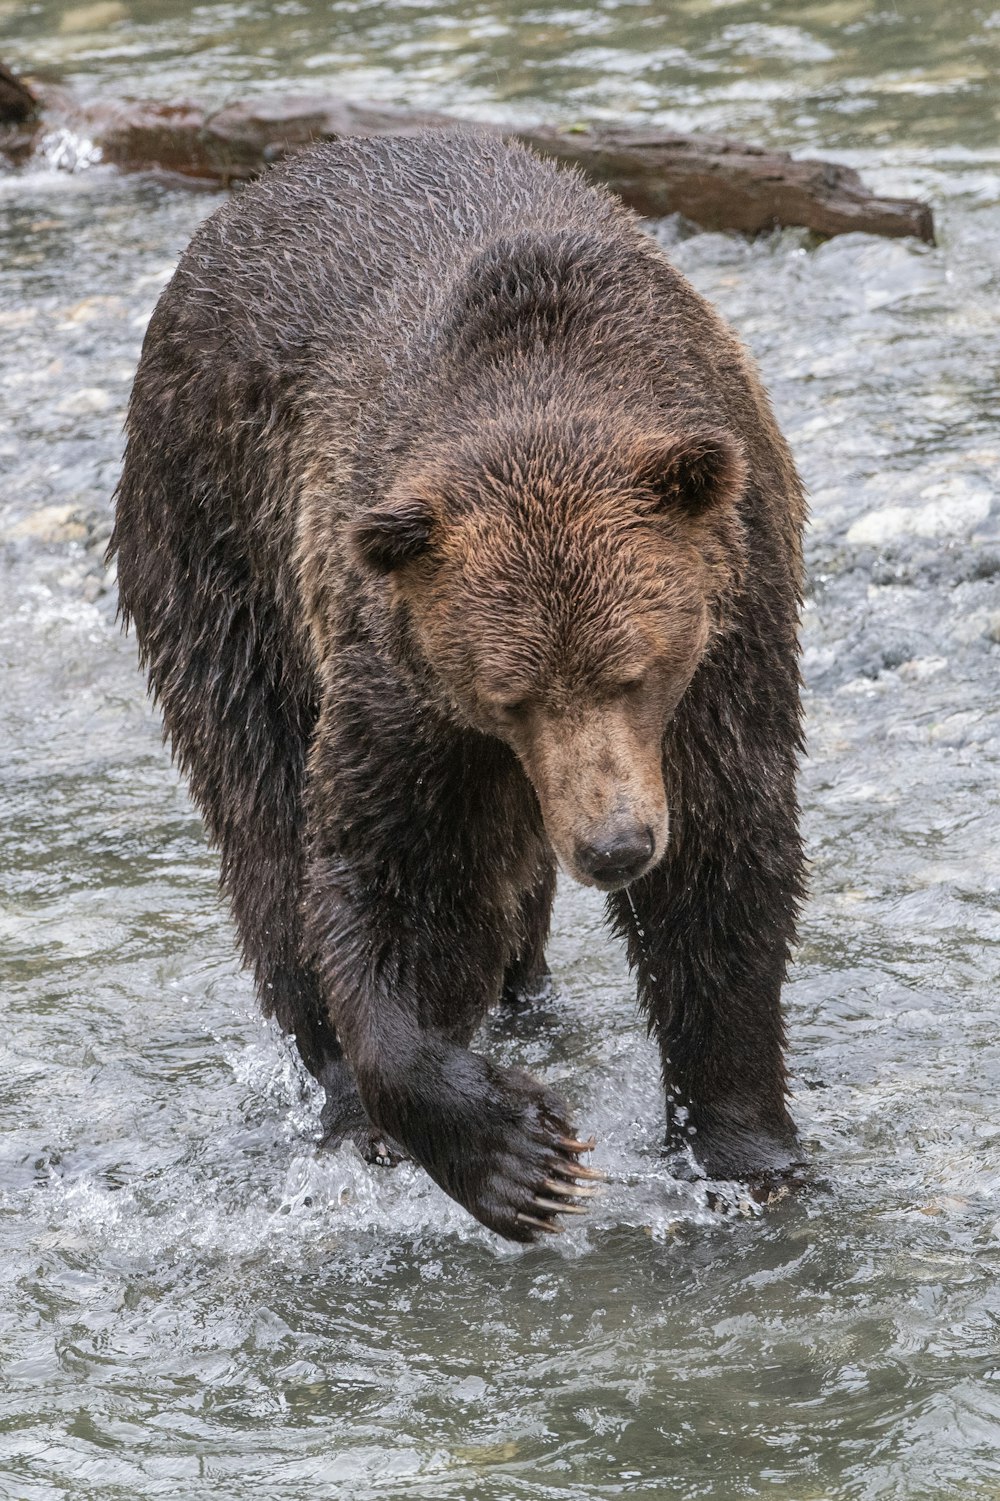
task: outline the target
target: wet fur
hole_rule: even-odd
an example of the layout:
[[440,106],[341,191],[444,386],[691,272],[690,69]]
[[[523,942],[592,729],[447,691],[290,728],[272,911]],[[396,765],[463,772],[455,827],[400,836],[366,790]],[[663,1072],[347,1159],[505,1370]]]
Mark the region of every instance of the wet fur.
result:
[[[670,817],[665,854],[650,872],[607,900],[663,1056],[670,1140],[688,1139],[713,1176],[783,1171],[800,1155],[786,1107],[780,993],[802,880],[794,776],[800,733],[796,640],[803,507],[800,486],[754,369],[739,344],[616,201],[521,149],[477,136],[437,134],[408,141],[355,141],[319,147],[280,167],[212,216],[196,235],[152,316],[133,393],[114,537],[124,618],[132,623],[171,744],[222,857],[222,879],[265,1010],[295,1035],[305,1065],[327,1086],[327,1132],[378,1156],[390,1135],[486,1225],[520,1240],[554,1224],[553,1187],[578,1182],[578,1152],[563,1104],[548,1091],[467,1051],[487,1007],[541,981],[555,874],[548,820],[574,820],[573,787],[546,783],[544,726],[522,743],[490,719],[485,680],[550,683],[543,712],[585,716],[630,650],[608,622],[645,611],[661,641],[654,765],[637,780],[662,782]],[[526,597],[549,601],[543,640],[523,617]],[[469,668],[462,653],[479,632],[503,643]],[[619,711],[620,744],[640,735],[634,712]],[[458,622],[448,580],[460,578],[469,604]]]

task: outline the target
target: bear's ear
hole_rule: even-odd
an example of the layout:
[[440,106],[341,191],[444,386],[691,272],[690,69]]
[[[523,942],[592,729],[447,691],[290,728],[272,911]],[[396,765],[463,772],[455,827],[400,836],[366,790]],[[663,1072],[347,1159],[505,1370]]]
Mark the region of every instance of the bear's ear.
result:
[[351,524],[348,533],[348,546],[355,559],[369,572],[383,576],[415,560],[429,549],[434,518],[430,505],[424,498],[417,495],[405,495],[394,497],[364,513]]
[[746,480],[746,465],[740,445],[727,434],[712,429],[694,433],[653,435],[641,447],[638,465],[642,481],[652,489],[660,504],[695,515],[735,502],[743,490]]

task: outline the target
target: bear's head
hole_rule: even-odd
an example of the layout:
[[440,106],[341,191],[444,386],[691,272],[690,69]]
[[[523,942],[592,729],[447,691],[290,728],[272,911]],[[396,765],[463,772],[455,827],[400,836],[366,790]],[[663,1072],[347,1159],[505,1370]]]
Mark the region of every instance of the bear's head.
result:
[[407,467],[385,498],[353,523],[350,542],[362,568],[386,579],[393,607],[405,612],[408,632],[428,664],[451,714],[467,726],[507,742],[537,793],[547,834],[562,865],[577,881],[611,891],[623,887],[662,859],[668,840],[668,810],[663,768],[664,732],[718,627],[744,552],[737,505],[746,474],[740,446],[728,433],[701,426],[690,430],[551,408],[516,422],[497,419],[438,455]]

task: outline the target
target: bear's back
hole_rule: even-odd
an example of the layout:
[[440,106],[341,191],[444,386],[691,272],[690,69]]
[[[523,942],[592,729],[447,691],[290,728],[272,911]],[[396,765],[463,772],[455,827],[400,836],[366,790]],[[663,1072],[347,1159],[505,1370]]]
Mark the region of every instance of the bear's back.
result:
[[430,131],[406,139],[360,138],[318,144],[268,173],[206,220],[183,256],[157,313],[202,351],[250,362],[286,381],[332,351],[342,356],[376,341],[391,364],[393,344],[402,345],[433,306],[450,277],[478,249],[509,233],[560,228],[632,234],[632,217],[605,192],[589,187],[577,173],[560,168],[488,133]]

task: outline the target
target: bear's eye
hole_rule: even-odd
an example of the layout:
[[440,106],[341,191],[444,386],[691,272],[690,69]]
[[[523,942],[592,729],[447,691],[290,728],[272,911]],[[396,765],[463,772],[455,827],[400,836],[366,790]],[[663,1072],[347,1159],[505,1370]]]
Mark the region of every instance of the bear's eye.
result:
[[637,674],[620,681],[611,691],[609,696],[616,698],[624,698],[633,697],[641,692],[645,684],[645,674]]
[[524,698],[516,700],[507,701],[496,706],[502,718],[514,721],[521,721],[528,715],[531,706],[529,699]]

